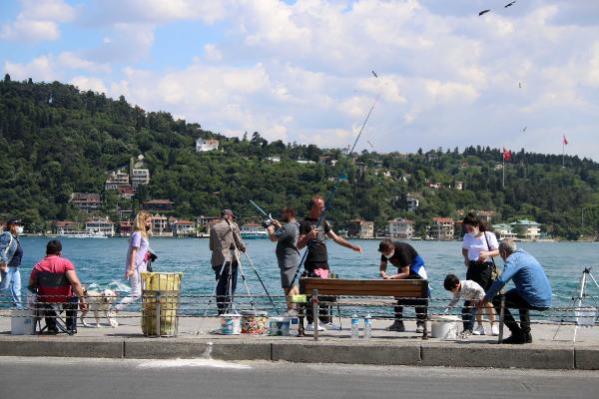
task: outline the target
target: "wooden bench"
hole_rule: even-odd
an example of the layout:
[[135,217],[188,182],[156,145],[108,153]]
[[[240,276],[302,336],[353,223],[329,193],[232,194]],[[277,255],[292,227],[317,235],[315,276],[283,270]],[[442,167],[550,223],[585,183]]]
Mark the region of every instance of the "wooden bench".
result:
[[[318,321],[318,296],[387,296],[397,298],[417,298],[428,299],[428,281],[417,279],[387,280],[359,280],[337,279],[303,278],[300,281],[300,291],[306,293],[310,298],[315,310],[313,314],[315,325],[314,333],[316,339],[318,335],[317,327]],[[424,324],[423,339],[426,339],[428,334],[427,323]],[[300,334],[303,334],[303,317],[300,326]],[[307,306],[311,306],[308,302]]]

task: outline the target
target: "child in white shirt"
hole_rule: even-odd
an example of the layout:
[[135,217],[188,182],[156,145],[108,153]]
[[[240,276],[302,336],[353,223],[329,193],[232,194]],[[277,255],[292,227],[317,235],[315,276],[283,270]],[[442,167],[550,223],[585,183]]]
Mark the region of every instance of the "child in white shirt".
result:
[[[453,298],[449,303],[446,311],[455,306],[461,298],[475,305],[485,297],[485,291],[479,284],[471,280],[464,280],[460,281],[457,276],[450,274],[446,276],[444,283],[444,288],[454,294]],[[491,331],[492,335],[498,335],[499,333],[497,325],[495,322],[495,314],[494,309],[491,303],[487,303],[486,308],[488,317],[491,324]],[[482,322],[482,312],[476,312],[477,325],[472,332],[474,335],[485,335],[485,331]],[[465,308],[462,311],[463,320],[469,316],[470,320],[475,309]]]

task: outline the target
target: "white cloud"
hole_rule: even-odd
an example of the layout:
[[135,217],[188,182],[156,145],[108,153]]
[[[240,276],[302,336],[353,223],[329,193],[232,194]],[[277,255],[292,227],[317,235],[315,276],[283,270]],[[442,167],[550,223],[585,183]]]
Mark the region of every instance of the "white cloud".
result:
[[4,68],[6,73],[10,74],[13,79],[18,80],[24,80],[30,77],[36,80],[49,81],[53,81],[61,78],[55,69],[52,57],[44,55],[34,59],[29,63],[25,64],[19,63],[13,63],[9,61],[5,61]]
[[222,52],[218,49],[216,45],[212,44],[205,44],[204,47],[205,58],[209,61],[210,61],[214,62],[221,61],[223,57]]
[[70,83],[79,88],[80,90],[85,91],[90,90],[96,92],[103,93],[107,93],[106,87],[102,80],[97,78],[92,78],[84,76],[77,76],[72,79]]
[[17,16],[14,22],[3,25],[0,31],[0,39],[15,41],[32,42],[57,40],[60,36],[59,23],[72,21],[75,16],[75,9],[61,0],[21,0],[22,6],[21,12]]
[[[543,137],[571,130],[574,149],[590,155],[599,151],[599,144],[590,139],[599,109],[599,22],[598,8],[581,1],[531,0],[506,11],[495,6],[493,13],[480,18],[470,1],[441,2],[425,0],[384,1],[380,0],[337,1],[307,0],[297,2],[233,0],[211,2],[188,0],[98,0],[82,7],[78,22],[99,33],[99,48],[82,51],[61,50],[56,56],[49,54],[24,63],[6,61],[4,67],[23,77],[62,79],[96,90],[107,90],[111,96],[125,95],[130,101],[152,110],[163,109],[218,131],[234,134],[257,130],[267,137],[339,146],[348,145],[377,94],[382,93],[365,133],[382,150],[408,151],[423,147],[514,144],[540,150],[554,148]],[[205,37],[190,38],[197,48],[188,48],[190,65],[162,63],[150,58],[156,37],[180,21],[194,21],[204,30],[214,29]],[[521,127],[528,124],[530,134],[521,138]],[[58,29],[55,13],[49,12],[51,24]],[[373,68],[380,75],[377,80],[369,74]],[[29,21],[41,17],[31,11]],[[111,68],[116,62],[125,68]]]

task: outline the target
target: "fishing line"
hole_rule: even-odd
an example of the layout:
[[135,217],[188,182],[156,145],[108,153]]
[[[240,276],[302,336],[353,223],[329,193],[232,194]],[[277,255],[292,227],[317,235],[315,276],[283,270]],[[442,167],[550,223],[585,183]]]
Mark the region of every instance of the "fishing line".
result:
[[[373,111],[381,96],[382,88],[381,86],[373,103],[369,109],[358,133],[348,153],[351,156],[358,144],[360,139]],[[326,201],[327,205],[331,203],[334,200],[337,189],[345,174],[345,168],[340,174],[335,184],[331,190]],[[291,282],[291,286],[293,286],[298,278],[306,260],[309,251],[308,248],[304,251],[297,270]],[[327,206],[324,210],[318,220],[316,227],[317,230],[322,226],[328,212],[331,208],[331,206]],[[378,74],[374,71],[371,72],[375,79],[378,79]],[[312,244],[308,243],[308,247]]]

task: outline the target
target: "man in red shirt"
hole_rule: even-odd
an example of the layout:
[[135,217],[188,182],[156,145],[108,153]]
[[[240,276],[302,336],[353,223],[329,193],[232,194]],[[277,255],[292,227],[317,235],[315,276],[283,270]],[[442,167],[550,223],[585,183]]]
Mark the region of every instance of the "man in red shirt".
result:
[[38,307],[45,309],[43,313],[45,317],[48,333],[57,333],[56,319],[57,315],[51,305],[61,303],[66,311],[66,325],[68,333],[73,334],[77,332],[76,324],[77,310],[77,296],[79,300],[79,305],[83,311],[87,308],[83,288],[77,275],[73,264],[67,259],[62,257],[62,243],[57,240],[52,240],[47,244],[46,257],[35,265],[31,273],[29,286],[31,290],[37,292]]

